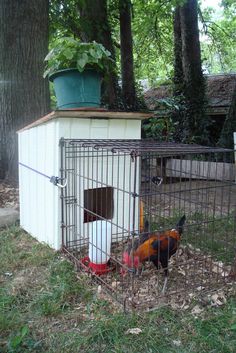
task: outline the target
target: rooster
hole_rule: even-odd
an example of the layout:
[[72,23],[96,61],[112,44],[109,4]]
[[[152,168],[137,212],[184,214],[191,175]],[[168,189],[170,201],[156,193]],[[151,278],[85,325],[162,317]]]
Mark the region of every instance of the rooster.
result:
[[168,278],[168,263],[171,256],[176,253],[178,247],[185,222],[186,218],[184,214],[177,224],[175,228],[161,232],[147,232],[148,225],[145,221],[145,231],[140,237],[135,239],[132,243],[129,243],[128,247],[123,254],[123,263],[128,267],[128,271],[136,273],[144,263],[144,262],[149,261],[153,262],[158,270],[161,266],[164,270],[165,279],[162,291],[163,295],[166,289]]

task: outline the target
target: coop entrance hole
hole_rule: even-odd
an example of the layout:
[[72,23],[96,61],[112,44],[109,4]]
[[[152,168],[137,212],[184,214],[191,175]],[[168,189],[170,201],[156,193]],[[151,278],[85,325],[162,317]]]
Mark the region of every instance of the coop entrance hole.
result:
[[114,189],[111,187],[103,187],[101,188],[96,188],[84,190],[84,223],[92,222],[96,220],[107,219],[112,219],[114,211],[114,197],[113,199]]

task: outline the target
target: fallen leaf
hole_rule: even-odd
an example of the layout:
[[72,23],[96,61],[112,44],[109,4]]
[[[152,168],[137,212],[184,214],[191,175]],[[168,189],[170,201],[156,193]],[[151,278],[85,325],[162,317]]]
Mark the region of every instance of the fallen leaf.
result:
[[230,273],[231,272],[225,270],[221,273],[222,277],[228,277]]
[[14,273],[9,272],[5,272],[4,275],[7,276],[11,277],[13,274]]
[[179,340],[173,340],[173,344],[178,347],[181,346],[181,341]]
[[126,334],[132,334],[137,335],[143,332],[142,331],[140,328],[130,328],[132,329],[128,329],[126,332]]
[[211,306],[220,306],[226,303],[226,299],[224,294],[222,293],[216,293],[212,295],[211,298]]
[[191,313],[196,316],[197,315],[201,313],[202,313],[203,309],[202,309],[197,305],[192,309]]
[[200,286],[195,289],[198,291],[200,291],[204,289],[206,287]]
[[212,267],[212,272],[217,273],[219,273],[219,267],[215,265],[213,266]]
[[118,281],[113,281],[111,286],[113,287],[111,288],[117,288],[115,287],[119,286],[120,282]]
[[177,271],[184,276],[186,276],[186,272],[182,269],[181,268]]
[[182,308],[185,310],[187,310],[189,307],[189,305],[186,305]]

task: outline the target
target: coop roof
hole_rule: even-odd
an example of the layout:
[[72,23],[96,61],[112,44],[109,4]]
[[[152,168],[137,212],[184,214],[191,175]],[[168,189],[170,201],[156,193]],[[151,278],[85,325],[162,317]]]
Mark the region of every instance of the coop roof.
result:
[[[236,74],[221,74],[217,75],[206,75],[206,93],[208,104],[208,112],[210,115],[219,114],[227,114],[230,104],[231,104],[233,92],[236,84]],[[172,96],[172,90],[171,85],[162,85],[162,86],[148,90],[145,94],[145,100],[148,108],[152,110],[155,109],[157,99],[164,99],[168,98]],[[163,113],[166,111],[162,109]]]
[[50,113],[34,121],[28,125],[17,131],[18,133],[48,122],[54,119],[61,118],[75,118],[82,119],[86,118],[101,119],[116,119],[137,120],[141,120],[150,118],[153,114],[141,112],[119,112],[109,111],[105,109],[99,108],[92,108],[94,109],[88,108],[81,108],[74,110],[57,110]]
[[214,153],[221,152],[229,152],[229,149],[210,147],[193,144],[186,144],[170,142],[158,142],[154,140],[150,140],[146,139],[142,140],[111,140],[109,139],[105,140],[77,139],[65,139],[61,141],[65,141],[67,148],[73,148],[76,146],[83,148],[91,149],[99,151],[106,150],[115,153],[122,152],[126,154],[137,155],[141,155],[145,153],[156,153],[162,156],[174,156],[188,154]]

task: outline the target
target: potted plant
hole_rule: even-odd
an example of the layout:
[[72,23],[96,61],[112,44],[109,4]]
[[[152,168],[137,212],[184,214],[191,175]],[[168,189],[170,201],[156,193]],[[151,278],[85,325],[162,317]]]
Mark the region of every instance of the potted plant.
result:
[[95,42],[89,43],[84,43],[69,37],[59,39],[55,42],[53,47],[47,55],[45,59],[46,63],[46,68],[44,74],[44,78],[48,76],[50,81],[54,82],[54,87],[57,100],[57,107],[60,109],[69,109],[83,107],[99,107],[101,98],[101,83],[102,73],[106,70],[107,66],[111,60],[109,51],[104,48],[103,45]]

